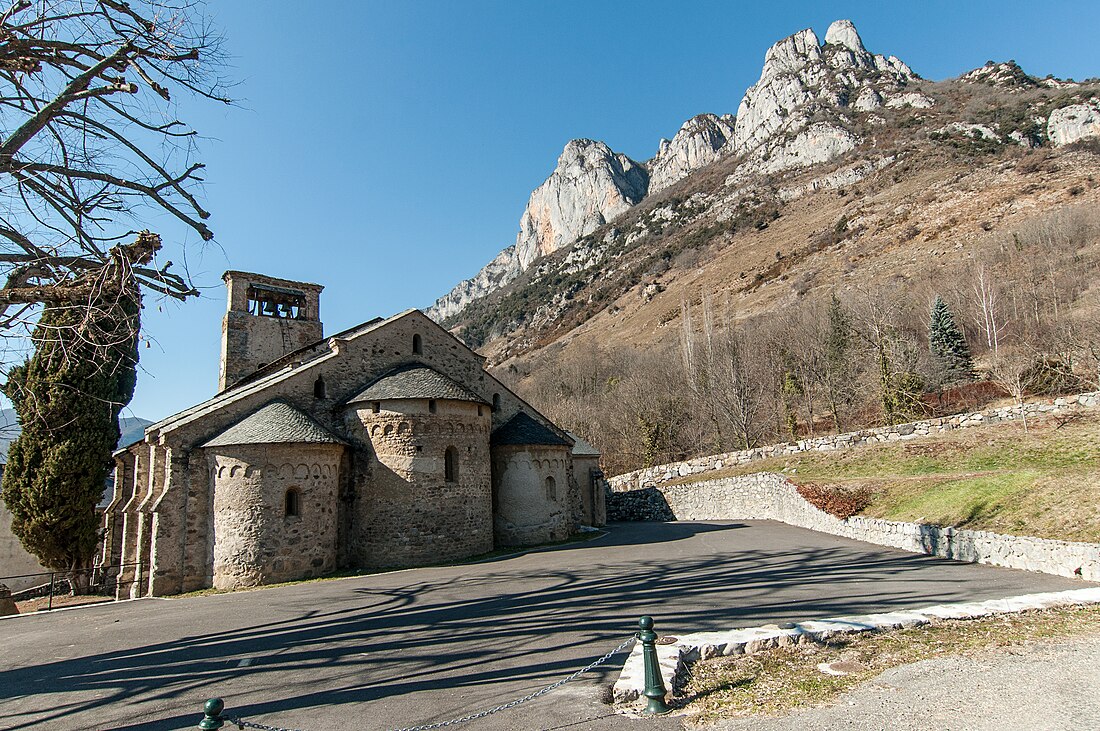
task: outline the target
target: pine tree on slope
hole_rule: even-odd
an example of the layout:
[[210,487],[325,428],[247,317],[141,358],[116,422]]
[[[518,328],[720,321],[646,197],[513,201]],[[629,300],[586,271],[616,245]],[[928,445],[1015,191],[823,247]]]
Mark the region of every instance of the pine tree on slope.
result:
[[958,326],[950,309],[938,294],[930,312],[929,335],[929,345],[933,362],[940,376],[940,386],[948,386],[973,380],[975,375],[973,362],[970,350],[965,338]]

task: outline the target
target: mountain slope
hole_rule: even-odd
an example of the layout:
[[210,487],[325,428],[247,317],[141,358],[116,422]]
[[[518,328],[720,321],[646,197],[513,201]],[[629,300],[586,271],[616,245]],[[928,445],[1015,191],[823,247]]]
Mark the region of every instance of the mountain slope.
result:
[[[444,298],[432,313],[476,346],[486,346],[498,361],[556,337],[613,302],[642,281],[646,299],[666,285],[658,279],[682,253],[725,249],[734,237],[759,240],[768,253],[764,260],[742,259],[755,243],[738,246],[738,275],[791,268],[793,263],[766,260],[777,252],[807,248],[787,237],[772,246],[765,231],[794,201],[822,189],[846,189],[868,178],[876,189],[886,189],[922,171],[933,175],[920,185],[952,188],[952,177],[1018,162],[1036,148],[1053,150],[1100,135],[1100,85],[1035,79],[1012,63],[987,65],[953,81],[924,81],[899,59],[869,53],[849,20],[832,23],[823,43],[808,29],[775,43],[767,52],[760,78],[744,95],[736,118],[702,114],[688,121],[672,141],[663,141],[656,157],[648,163],[651,181],[641,202],[625,210],[620,204],[598,229],[594,217],[584,219],[590,187],[573,185],[571,220],[587,220],[588,226],[556,227],[552,245],[526,246],[526,257],[508,251],[509,275],[456,300]],[[795,224],[801,238],[833,228],[842,216],[853,222],[853,214],[839,206],[814,204],[817,215]],[[1063,188],[1093,185],[1067,169]],[[954,224],[928,223],[943,236],[955,236]],[[1024,196],[1035,194],[1033,181],[1018,186]],[[974,222],[954,214],[964,228]],[[519,236],[528,238],[532,228],[526,225]],[[573,242],[565,232],[582,232]],[[491,343],[507,333],[508,343]]]

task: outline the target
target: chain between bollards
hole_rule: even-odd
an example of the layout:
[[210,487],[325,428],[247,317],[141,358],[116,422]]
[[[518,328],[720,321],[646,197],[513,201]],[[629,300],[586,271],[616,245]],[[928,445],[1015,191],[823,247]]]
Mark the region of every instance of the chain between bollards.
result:
[[642,646],[645,685],[643,694],[648,700],[645,710],[646,713],[655,715],[667,713],[671,710],[665,703],[666,690],[661,673],[656,648],[657,633],[653,629],[654,623],[652,617],[644,616],[639,619],[639,630],[637,637]]
[[[653,630],[653,619],[644,615],[639,621],[640,631],[600,658],[568,676],[552,684],[518,699],[487,710],[447,721],[434,723],[402,730],[407,731],[427,731],[479,719],[533,700],[561,686],[582,674],[602,664],[636,640],[642,644],[645,675],[645,689],[643,694],[649,699],[645,712],[651,714],[664,714],[670,711],[664,700],[666,693],[657,658],[655,643],[658,636]],[[266,731],[295,731],[223,715],[225,704],[221,698],[210,698],[204,704],[204,717],[197,727],[202,731],[214,731],[222,728],[227,723],[238,726],[241,730],[246,727]]]

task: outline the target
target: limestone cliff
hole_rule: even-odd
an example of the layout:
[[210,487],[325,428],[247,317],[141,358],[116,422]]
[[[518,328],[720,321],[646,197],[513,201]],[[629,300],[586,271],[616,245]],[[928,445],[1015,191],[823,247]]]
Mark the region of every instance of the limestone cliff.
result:
[[731,146],[732,151],[749,155],[751,169],[742,172],[772,172],[826,161],[855,148],[860,139],[848,130],[841,110],[868,112],[901,97],[905,85],[920,78],[898,58],[872,54],[865,48],[853,24],[847,20],[838,20],[829,27],[823,45],[811,29],[803,30],[776,43],[767,51],[761,77],[745,94],[739,107]]
[[547,180],[533,192],[520,222],[520,229],[515,246],[515,255],[522,270],[538,257],[553,252],[611,220],[640,201],[646,195],[650,177],[645,169],[626,156],[614,152],[603,142],[581,139],[569,141],[559,159],[557,167]]
[[520,221],[520,229],[514,245],[504,250],[475,276],[462,282],[427,310],[427,314],[438,321],[457,313],[468,303],[512,281],[538,257],[551,253],[593,231],[639,202],[648,193],[649,175],[646,169],[625,155],[615,152],[602,142],[577,138],[566,145],[553,172],[532,194]]
[[[670,140],[661,139],[656,155],[643,166],[596,140],[574,140],[566,146],[552,175],[531,194],[515,241],[474,277],[459,284],[427,311],[434,318],[460,328],[474,341],[507,331],[506,319],[523,311],[522,322],[553,320],[574,304],[576,290],[589,284],[585,277],[607,281],[607,266],[624,247],[645,249],[647,239],[712,217],[704,240],[748,224],[763,231],[779,206],[818,188],[844,188],[906,156],[912,150],[932,145],[953,154],[991,155],[1008,148],[1056,148],[1100,135],[1100,93],[1097,84],[1031,76],[1012,61],[987,64],[951,81],[927,82],[897,57],[869,52],[851,20],[832,22],[822,40],[809,28],[776,42],[766,53],[758,81],[745,92],[735,115],[700,114],[687,120]],[[807,182],[787,183],[782,180],[825,163],[845,166]],[[514,290],[527,292],[502,315],[496,303]],[[674,184],[682,186],[674,195],[654,195]],[[719,175],[693,176],[707,166]],[[558,261],[542,258],[568,248]],[[534,318],[524,307],[536,308],[542,319]],[[658,271],[669,263],[645,267]],[[615,225],[596,230],[618,217]]]
[[694,171],[712,163],[724,154],[732,139],[735,126],[734,116],[728,114],[720,116],[708,113],[695,116],[685,122],[672,140],[662,139],[657,153],[650,163],[650,193],[661,190]]
[[1047,135],[1053,145],[1058,146],[1072,143],[1083,139],[1100,137],[1100,100],[1094,98],[1088,103],[1077,104],[1071,105],[1052,111],[1047,122]]

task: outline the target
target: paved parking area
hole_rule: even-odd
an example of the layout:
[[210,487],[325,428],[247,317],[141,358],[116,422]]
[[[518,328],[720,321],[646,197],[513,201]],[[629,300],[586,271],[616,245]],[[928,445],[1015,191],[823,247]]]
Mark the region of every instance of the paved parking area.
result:
[[[0,729],[194,729],[205,697],[222,695],[231,711],[251,720],[310,731],[401,728],[442,720],[512,700],[572,672],[612,648],[633,631],[638,615],[652,614],[661,633],[674,634],[1081,587],[1081,581],[926,558],[768,521],[618,524],[596,541],[471,565],[421,569],[216,596],[128,602],[0,620]],[[601,689],[614,681],[626,655],[619,655],[605,668],[523,706],[459,728],[494,729],[679,729],[676,718],[633,720],[614,715],[600,701]]]

